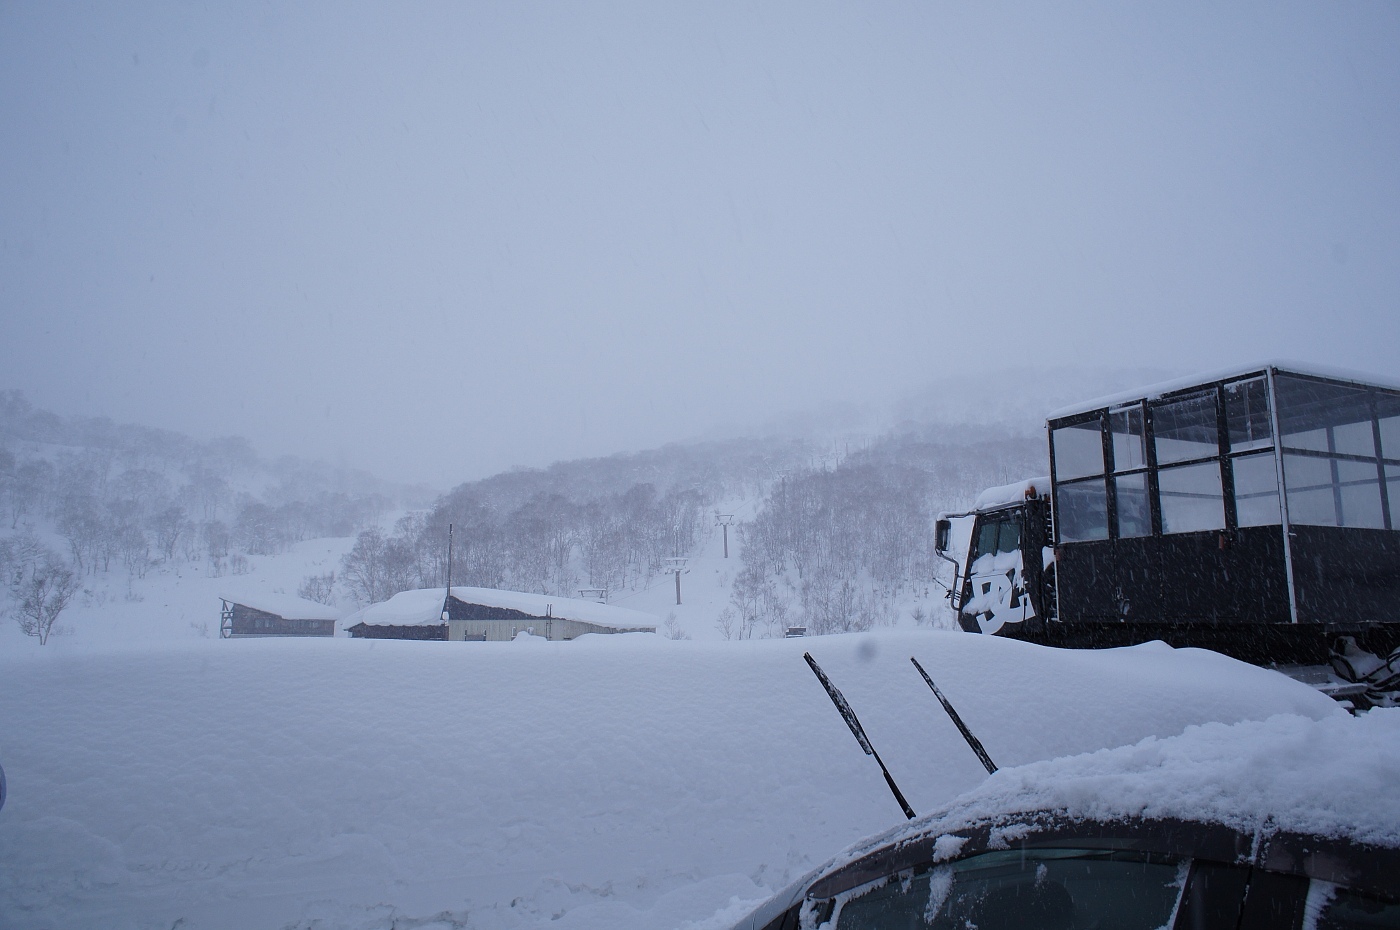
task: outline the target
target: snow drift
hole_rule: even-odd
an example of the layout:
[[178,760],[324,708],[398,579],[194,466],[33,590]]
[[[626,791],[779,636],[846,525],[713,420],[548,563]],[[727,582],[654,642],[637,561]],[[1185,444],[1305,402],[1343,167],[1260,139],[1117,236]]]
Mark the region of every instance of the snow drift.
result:
[[65,648],[0,657],[0,757],[10,778],[10,798],[0,817],[0,913],[12,927],[352,928],[459,927],[657,928],[722,923],[859,838],[900,821],[899,810],[800,657],[808,648],[844,692],[916,811],[928,812],[984,781],[984,773],[907,659],[915,654],[1003,768],[1181,734],[1187,726],[1293,714],[1317,721],[1346,716],[1336,705],[1296,681],[1210,653],[1155,644],[1102,652],[1067,652],[968,634],[893,632],[790,641],[674,642],[650,634],[590,635],[570,643],[424,643],[343,639],[207,641],[140,650]]

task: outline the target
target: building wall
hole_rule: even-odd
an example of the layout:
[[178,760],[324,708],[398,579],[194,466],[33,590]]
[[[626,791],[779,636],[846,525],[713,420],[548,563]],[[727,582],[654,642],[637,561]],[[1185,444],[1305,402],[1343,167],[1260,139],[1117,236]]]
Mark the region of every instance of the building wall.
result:
[[232,607],[232,624],[231,635],[235,637],[250,636],[334,636],[335,619],[290,619],[235,603]]
[[[468,638],[478,639],[484,635],[486,641],[510,641],[520,631],[533,630],[533,634],[553,640],[571,640],[586,633],[614,633],[631,631],[564,618],[520,618],[489,620],[449,620],[448,640],[462,641]],[[639,631],[654,632],[654,628],[639,628]]]

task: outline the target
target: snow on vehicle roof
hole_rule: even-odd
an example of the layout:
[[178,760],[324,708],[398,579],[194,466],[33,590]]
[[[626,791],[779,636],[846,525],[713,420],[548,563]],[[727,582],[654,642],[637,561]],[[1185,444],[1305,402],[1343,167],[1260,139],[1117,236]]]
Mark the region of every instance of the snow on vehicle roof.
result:
[[974,510],[979,511],[987,510],[1006,505],[1019,503],[1030,497],[1048,495],[1051,487],[1050,477],[1046,476],[1031,478],[1005,485],[986,489],[977,496],[974,505]]
[[222,600],[279,616],[285,619],[315,619],[319,620],[338,619],[343,613],[336,608],[302,598],[283,594],[261,592],[250,594],[225,592],[219,595]]
[[[655,629],[658,618],[643,612],[579,599],[474,587],[454,586],[451,590],[454,598],[464,603],[514,610],[537,616],[551,615],[556,618],[575,620],[618,629]],[[401,592],[386,601],[368,606],[346,618],[342,625],[347,628],[362,622],[371,625],[415,626],[441,623],[446,589],[429,588]]]
[[1315,365],[1288,360],[1266,360],[1254,364],[1207,371],[1191,376],[1164,381],[1135,390],[1113,394],[1062,407],[1049,413],[1047,421],[1145,399],[1153,400],[1174,392],[1205,384],[1262,372],[1271,368],[1278,372],[1293,373],[1391,390],[1400,390],[1400,380],[1339,368]]
[[1264,720],[1193,725],[1177,736],[1146,738],[1135,744],[1001,769],[941,810],[861,842],[837,857],[833,864],[852,860],[884,844],[933,829],[948,835],[986,822],[1015,822],[1018,816],[1049,812],[1075,820],[1171,819],[1220,824],[1242,832],[1292,832],[1400,849],[1400,793],[1393,774],[1400,769],[1400,709],[1376,709],[1357,717],[1338,715],[1316,719],[1285,713]]
[[[963,632],[883,629],[874,633],[743,641],[672,640],[658,635],[593,637],[566,643],[422,643],[366,639],[265,638],[84,645],[78,637],[55,637],[44,649],[0,649],[0,751],[13,792],[0,818],[0,924],[24,927],[173,926],[200,927],[385,927],[392,913],[403,926],[457,925],[645,930],[679,927],[708,912],[733,911],[702,926],[724,927],[830,854],[903,818],[881,779],[801,657],[808,649],[843,692],[917,812],[939,810],[973,786],[1005,784],[1015,766],[1126,745],[1146,777],[1153,777],[1152,754],[1172,755],[1145,736],[1174,737],[1193,724],[1300,714],[1362,731],[1374,756],[1347,753],[1361,772],[1388,772],[1374,794],[1394,798],[1398,740],[1379,717],[1351,722],[1337,704],[1295,680],[1206,651],[1154,645],[1097,651],[1062,650]],[[1007,775],[988,777],[911,663],[915,654]],[[1290,745],[1305,773],[1333,778],[1328,741],[1300,748],[1296,734]],[[1317,784],[1314,796],[1350,797],[1353,776],[1341,771],[1337,785]],[[1227,757],[1216,770],[1242,783],[1255,774]]]

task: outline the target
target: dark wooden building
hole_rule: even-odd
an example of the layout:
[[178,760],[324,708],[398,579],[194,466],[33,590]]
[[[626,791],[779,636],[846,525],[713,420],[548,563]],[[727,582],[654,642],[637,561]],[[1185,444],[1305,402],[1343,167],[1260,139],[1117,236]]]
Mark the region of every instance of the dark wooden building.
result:
[[484,641],[509,641],[522,632],[552,640],[570,640],[589,633],[656,632],[656,619],[649,614],[585,600],[492,589],[453,586],[450,593],[443,589],[424,589],[402,592],[385,602],[368,607],[347,618],[344,627],[353,637],[419,640]]
[[221,638],[284,636],[333,636],[340,612],[334,608],[297,597],[264,594],[254,596],[222,597],[220,632]]

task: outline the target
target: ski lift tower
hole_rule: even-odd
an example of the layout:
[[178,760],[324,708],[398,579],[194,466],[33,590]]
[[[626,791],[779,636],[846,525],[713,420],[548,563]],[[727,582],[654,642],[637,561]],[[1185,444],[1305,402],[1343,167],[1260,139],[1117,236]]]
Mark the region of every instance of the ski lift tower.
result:
[[728,529],[734,522],[734,514],[722,514],[716,511],[715,515],[717,523],[723,528],[723,538],[724,542],[723,549],[725,559],[729,558],[728,549]]
[[668,564],[665,572],[675,574],[676,596],[676,604],[681,606],[681,575],[689,571],[686,565],[688,557],[671,557],[666,560]]

